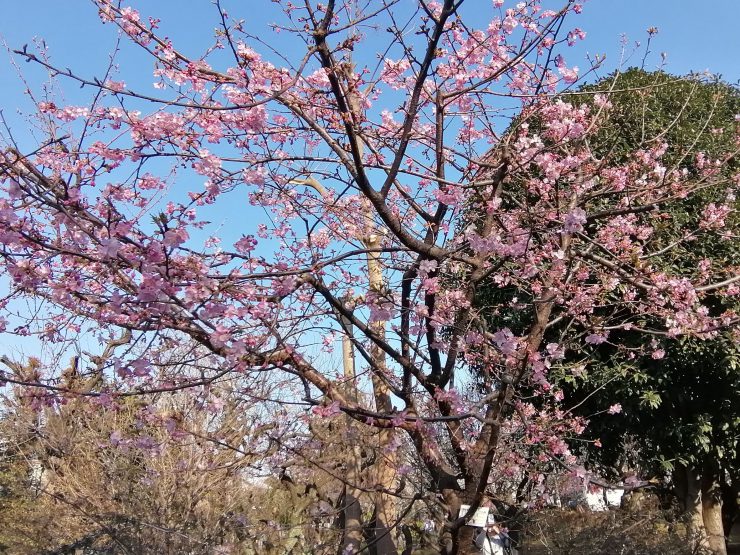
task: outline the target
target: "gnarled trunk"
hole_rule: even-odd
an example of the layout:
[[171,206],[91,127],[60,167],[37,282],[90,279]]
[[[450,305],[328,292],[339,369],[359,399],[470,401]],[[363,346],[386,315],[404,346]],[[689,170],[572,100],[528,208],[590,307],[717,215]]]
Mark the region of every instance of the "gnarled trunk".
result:
[[[397,551],[393,535],[397,517],[394,496],[386,492],[393,489],[396,482],[396,470],[398,466],[398,452],[393,446],[395,436],[398,432],[391,427],[378,431],[377,460],[374,470],[375,486],[378,490],[374,500],[374,515],[372,523],[369,549],[370,555],[395,555]],[[387,367],[383,350],[376,344],[369,349],[374,368],[372,380],[376,411],[390,415],[394,409],[391,399],[391,392],[386,382]],[[364,239],[365,247],[370,250],[367,255],[367,263],[370,292],[376,295],[384,295],[384,283],[379,254],[376,249],[380,248],[381,243],[379,235],[373,234]],[[373,330],[381,340],[385,340],[386,322],[380,321],[370,324]]]
[[701,496],[701,485],[699,476],[694,469],[683,467],[678,468],[679,478],[683,479],[683,485],[682,489],[683,497],[681,500],[687,526],[688,540],[693,550],[698,553],[706,553],[708,549],[708,543],[704,526]]
[[342,539],[339,551],[340,555],[347,555],[359,553],[363,538],[362,515],[361,507],[359,499],[356,495],[356,490],[350,486],[345,486],[341,499],[339,511],[340,511],[339,526],[342,531]]
[[677,495],[681,503],[685,516],[689,542],[694,552],[699,554],[716,555],[727,555],[726,543],[722,518],[722,497],[719,473],[713,466],[707,465],[701,476],[696,469],[679,466],[674,473],[674,479]]
[[709,551],[714,555],[727,555],[727,551],[722,516],[722,505],[723,503],[720,479],[717,471],[711,472],[707,470],[701,480],[701,496],[703,520]]
[[[481,550],[474,545],[474,541],[478,529],[470,526],[463,526],[450,532],[444,532],[440,539],[440,552],[446,555],[478,555]],[[473,490],[460,491],[448,489],[443,491],[445,502],[449,509],[448,521],[452,522],[457,518],[462,504],[471,502],[475,495]]]

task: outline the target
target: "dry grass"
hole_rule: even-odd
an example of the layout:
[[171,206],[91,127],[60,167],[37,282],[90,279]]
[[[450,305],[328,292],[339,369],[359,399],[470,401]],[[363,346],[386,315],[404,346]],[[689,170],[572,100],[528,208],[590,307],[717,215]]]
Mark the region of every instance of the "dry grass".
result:
[[637,514],[622,510],[594,513],[563,510],[547,510],[531,516],[526,525],[526,538],[520,551],[521,555],[692,555],[691,549],[687,545],[685,527],[679,522],[673,521],[664,513],[658,510],[645,511]]

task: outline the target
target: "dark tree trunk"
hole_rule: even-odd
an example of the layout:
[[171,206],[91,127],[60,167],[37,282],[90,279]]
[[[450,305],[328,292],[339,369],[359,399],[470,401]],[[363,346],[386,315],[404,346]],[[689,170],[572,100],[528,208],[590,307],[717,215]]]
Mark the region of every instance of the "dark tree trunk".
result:
[[368,547],[367,552],[370,555],[397,555],[398,551],[393,538],[393,532],[388,523],[385,523],[380,516],[376,505],[376,509],[371,520],[367,525],[365,529]]
[[739,478],[730,478],[729,483],[726,480],[722,485],[722,491],[723,501],[722,505],[723,521],[723,526],[726,539],[732,535],[733,528],[737,521],[740,513],[740,488],[738,488]]
[[678,465],[674,471],[673,475],[677,496],[683,512],[687,528],[687,539],[693,551],[697,553],[706,552],[707,547],[706,534],[704,527],[701,497],[701,485],[699,477],[693,469]]
[[[444,539],[441,553],[448,555],[480,555],[480,549],[474,543],[476,537],[481,528],[463,525],[453,531],[448,537]],[[460,509],[463,504],[471,504],[476,496],[474,487],[470,486],[464,491],[448,491],[445,498],[450,511],[448,518],[450,522],[454,522],[460,513]]]
[[463,526],[460,530],[458,536],[458,549],[455,555],[479,555],[481,551],[475,544],[476,535],[480,532],[480,529],[469,526]]

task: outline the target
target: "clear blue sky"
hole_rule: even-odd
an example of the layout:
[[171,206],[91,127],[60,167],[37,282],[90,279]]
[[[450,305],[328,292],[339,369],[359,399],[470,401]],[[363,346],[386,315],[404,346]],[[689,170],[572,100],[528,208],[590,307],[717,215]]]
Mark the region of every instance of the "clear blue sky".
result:
[[[660,60],[660,52],[667,52],[667,70],[677,74],[707,70],[721,74],[730,82],[740,81],[740,35],[736,26],[740,20],[740,0],[585,0],[583,13],[570,19],[564,28],[581,27],[588,36],[573,49],[563,49],[569,64],[587,68],[586,55],[607,55],[607,62],[602,75],[619,66],[622,34],[628,37],[627,50],[631,52],[635,41],[645,41],[647,27],[656,26],[660,32],[653,40],[647,68],[653,68]],[[88,0],[5,0],[0,25],[0,37],[11,49],[32,43],[35,37],[43,37],[55,65],[69,68],[86,77],[102,77],[117,38],[116,28],[111,24],[103,25],[93,4]],[[218,15],[211,0],[127,0],[145,16],[154,16],[161,19],[160,33],[171,38],[178,49],[191,56],[199,56],[213,41],[213,32],[218,23]],[[305,53],[305,48],[287,33],[274,34],[267,24],[280,20],[282,15],[272,0],[221,0],[234,19],[245,19],[245,28],[295,61]],[[8,52],[0,51],[0,106],[23,150],[37,146],[37,140],[30,136],[29,127],[15,111],[19,108],[29,109],[29,104]],[[152,60],[140,49],[124,40],[124,47],[117,59],[121,67],[121,76],[128,85],[139,92],[161,96],[152,86]],[[485,26],[493,15],[492,0],[466,0],[463,6],[463,18],[472,26]],[[95,91],[87,89],[81,91],[74,83],[62,80],[63,100],[70,104],[85,103]],[[44,80],[44,74],[36,67],[16,59],[34,91]],[[416,6],[416,0],[400,0],[398,7],[406,12]],[[230,216],[220,206],[218,214],[209,214],[217,223]],[[639,49],[627,65],[640,65],[644,49]],[[566,0],[543,0],[547,7],[560,8]],[[376,52],[355,52],[372,58]],[[518,0],[507,0],[505,6],[512,6]]]
[[[616,67],[620,54],[620,37],[624,32],[631,42],[645,40],[647,27],[656,26],[660,31],[651,49],[653,68],[663,50],[668,54],[667,70],[679,74],[707,69],[732,82],[740,81],[740,64],[737,57],[740,50],[740,0],[585,0],[583,14],[570,20],[587,32],[587,39],[569,53],[568,63],[585,67],[585,52],[607,55],[609,69]],[[56,64],[69,67],[87,76],[100,75],[106,67],[107,55],[115,43],[116,35],[112,25],[101,25],[95,7],[87,0],[15,0],[4,2],[3,16],[0,20],[0,36],[10,48],[17,48],[39,36],[45,40]],[[139,9],[143,15],[153,15],[162,19],[161,30],[188,54],[199,54],[212,40],[212,32],[217,23],[215,10],[210,0],[131,0],[130,4]],[[288,52],[293,49],[286,34],[274,35],[265,30],[265,24],[280,18],[272,0],[223,0],[225,7],[234,6],[231,17],[245,19],[247,29],[259,31],[262,38]],[[0,81],[3,85],[0,104],[7,114],[23,104],[23,90],[10,64],[7,52],[0,52]],[[134,48],[127,48],[119,59],[129,85],[151,87],[151,62]],[[475,22],[476,13],[491,13],[491,0],[467,0],[464,6],[469,23],[484,25],[485,21]],[[133,82],[131,72],[125,68],[139,65],[137,73],[142,83]],[[547,5],[560,6],[565,0],[546,0]],[[401,7],[415,5],[415,0],[401,0]],[[69,86],[69,95],[72,100],[76,92]],[[634,63],[640,63],[641,55],[634,58]],[[30,69],[23,63],[24,72]]]
[[[734,82],[740,79],[740,62],[736,59],[740,48],[740,0],[586,0],[583,15],[570,20],[588,33],[584,46],[591,53],[605,53],[614,63],[619,55],[619,37],[624,32],[632,40],[644,40],[647,27],[656,26],[661,29],[652,52],[668,52],[668,69],[676,73],[708,69]],[[86,0],[11,0],[3,3],[3,16],[0,22],[0,35],[12,48],[31,42],[34,36],[43,37],[49,45],[56,62],[90,74],[100,72],[106,63],[106,53],[114,43],[115,34],[111,25],[101,25],[94,7]],[[161,18],[163,31],[174,39],[176,44],[192,44],[192,53],[200,52],[198,46],[207,44],[216,22],[214,8],[209,0],[130,0],[145,15],[154,15]],[[261,29],[265,23],[277,19],[274,4],[269,0],[224,0],[226,7],[233,5],[232,16],[246,19],[248,29]],[[491,0],[468,0],[464,6],[469,14],[489,12]],[[9,72],[7,54],[0,56],[0,81],[5,85],[12,76]],[[7,109],[10,99],[5,91],[0,102]],[[287,38],[284,34],[273,37],[278,45]],[[547,0],[554,6],[562,4],[557,0]],[[401,0],[412,5],[416,0]],[[260,33],[269,41],[269,34]],[[573,59],[582,66],[582,60]]]
[[[581,27],[588,36],[573,49],[564,49],[568,64],[587,68],[586,55],[607,55],[607,62],[603,74],[619,66],[622,34],[628,36],[627,51],[632,50],[635,41],[645,41],[647,27],[656,26],[660,31],[653,41],[647,68],[653,68],[660,60],[660,52],[667,52],[667,70],[677,74],[707,70],[721,74],[730,82],[740,81],[740,35],[736,26],[740,20],[740,0],[585,0],[583,13],[570,19],[564,28]],[[0,37],[11,50],[33,42],[35,36],[44,38],[55,65],[69,68],[86,77],[102,77],[117,38],[116,28],[111,24],[103,25],[92,2],[88,0],[5,0],[0,25]],[[170,37],[178,49],[191,56],[199,56],[213,41],[213,32],[218,23],[218,16],[211,0],[127,0],[145,16],[161,18],[161,35]],[[274,34],[267,24],[280,20],[282,15],[272,0],[221,0],[234,19],[245,19],[245,28],[295,61],[301,58],[306,49],[287,33]],[[0,105],[23,149],[35,147],[37,142],[30,134],[28,125],[15,113],[18,108],[30,108],[9,53],[0,51]],[[117,60],[121,67],[121,77],[136,91],[161,96],[152,87],[152,61],[141,49],[125,41],[123,50]],[[491,0],[467,0],[463,5],[463,17],[472,26],[485,26],[494,13]],[[94,91],[87,89],[80,91],[73,83],[62,80],[63,100],[71,104],[84,103]],[[31,64],[16,59],[34,91],[44,81],[44,74]],[[398,8],[407,11],[416,6],[416,0],[400,0]],[[627,65],[640,65],[644,49],[639,49]],[[543,0],[547,7],[560,8],[566,0]],[[360,52],[355,55],[375,56],[375,52]],[[505,6],[514,4],[517,0],[507,0]]]

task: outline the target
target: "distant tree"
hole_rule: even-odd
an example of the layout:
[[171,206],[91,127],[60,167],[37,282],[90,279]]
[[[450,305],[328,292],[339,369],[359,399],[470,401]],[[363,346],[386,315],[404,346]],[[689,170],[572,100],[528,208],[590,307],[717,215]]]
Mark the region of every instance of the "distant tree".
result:
[[[214,387],[206,399],[187,389],[175,395],[157,395],[145,401],[132,396],[112,406],[73,399],[60,407],[35,410],[21,392],[12,407],[8,404],[0,422],[0,488],[0,551],[16,554],[66,553],[85,548],[107,553],[177,553],[210,554],[215,552],[252,553],[283,553],[286,548],[331,554],[336,534],[315,527],[316,519],[309,515],[320,512],[325,485],[313,475],[297,484],[277,478],[266,465],[264,479],[255,479],[252,464],[264,464],[273,448],[261,442],[260,425],[251,407],[222,388]],[[324,520],[331,523],[330,513]]]

